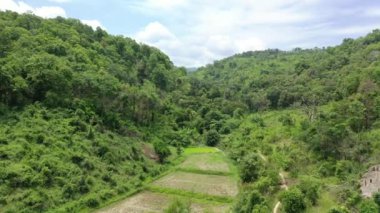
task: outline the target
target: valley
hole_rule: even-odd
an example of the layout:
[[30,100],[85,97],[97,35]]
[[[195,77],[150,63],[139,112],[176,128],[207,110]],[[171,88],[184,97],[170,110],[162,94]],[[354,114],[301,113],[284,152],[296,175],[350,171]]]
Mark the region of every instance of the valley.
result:
[[241,52],[194,69],[176,66],[162,50],[121,35],[112,35],[100,27],[94,28],[77,19],[61,17],[42,18],[31,13],[0,11],[0,213],[64,212],[165,212],[169,213],[190,212],[283,213],[372,213],[380,210],[380,193],[376,192],[378,181],[369,170],[380,163],[380,30],[374,30],[361,37],[344,39],[336,46],[307,49],[297,48],[287,50],[271,49]]
[[171,172],[147,185],[142,191],[124,200],[111,205],[111,206],[96,212],[101,213],[106,213],[129,212],[133,213],[148,212],[161,212],[177,199],[187,201],[192,212],[228,212],[234,199],[238,192],[238,179],[235,167],[230,163],[226,157],[220,150],[213,148],[186,148],[184,151],[184,161],[177,166],[173,168]]

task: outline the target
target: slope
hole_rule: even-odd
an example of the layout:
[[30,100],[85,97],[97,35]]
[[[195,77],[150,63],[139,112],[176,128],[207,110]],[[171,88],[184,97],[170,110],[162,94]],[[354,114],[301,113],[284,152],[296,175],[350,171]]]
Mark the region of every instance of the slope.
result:
[[0,210],[6,212],[39,212],[52,211],[73,212],[88,208],[94,208],[118,196],[129,193],[139,186],[145,179],[160,174],[167,166],[149,159],[142,153],[141,142],[155,143],[157,149],[167,151],[168,140],[179,146],[179,142],[173,140],[177,135],[171,113],[174,109],[168,94],[181,84],[181,78],[185,76],[184,70],[175,68],[169,58],[160,51],[122,36],[113,36],[99,28],[95,30],[75,19],[66,19],[59,17],[52,19],[45,19],[29,14],[22,15],[9,11],[0,13]]

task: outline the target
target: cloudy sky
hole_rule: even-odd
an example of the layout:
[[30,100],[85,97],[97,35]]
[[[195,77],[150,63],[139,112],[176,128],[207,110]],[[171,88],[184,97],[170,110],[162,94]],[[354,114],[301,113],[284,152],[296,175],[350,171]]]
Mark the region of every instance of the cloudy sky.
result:
[[307,48],[327,46],[339,44],[343,38],[354,38],[365,35],[375,28],[380,28],[380,0],[233,0],[22,0],[0,0],[0,10],[11,10],[19,12],[31,11],[35,14],[47,18],[58,16],[78,18],[83,22],[93,27],[100,26],[112,34],[124,35],[159,48],[164,52],[169,55],[176,65],[181,66],[194,67],[204,65],[218,59],[248,50],[260,50],[270,48],[278,48],[288,50],[297,47]]

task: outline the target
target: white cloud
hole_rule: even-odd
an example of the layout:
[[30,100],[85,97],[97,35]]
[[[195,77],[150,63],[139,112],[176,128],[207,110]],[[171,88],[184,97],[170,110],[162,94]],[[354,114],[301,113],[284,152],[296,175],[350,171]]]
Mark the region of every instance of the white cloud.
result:
[[[152,22],[134,36],[138,40],[160,48],[172,58],[176,65],[183,65],[192,67],[202,65],[244,51],[272,48],[291,49],[295,47],[312,48],[316,46],[324,46],[340,43],[343,38],[363,35],[378,27],[380,23],[376,21],[364,23],[358,17],[380,17],[380,7],[369,7],[366,3],[358,5],[356,0],[344,1],[308,0],[267,0],[263,1],[249,0],[152,0],[140,0],[131,7],[151,19],[159,20],[160,22]],[[170,26],[170,30],[166,26]]]
[[[22,1],[8,0],[1,0],[0,9],[0,11],[4,11],[8,10],[17,12],[18,13],[23,13],[30,12],[38,16],[45,18],[54,18],[58,16],[64,17],[68,17],[64,9],[60,7],[55,6],[51,6],[33,7]],[[81,20],[81,22],[92,27],[94,29],[98,28],[96,27],[100,27],[105,30],[107,29],[102,25],[100,21],[96,20]],[[69,0],[50,0],[56,2],[62,2],[60,3],[71,1]]]
[[153,23],[149,23],[146,27],[136,34],[136,39],[139,40],[149,42],[151,43],[155,43],[161,40],[170,40],[175,39],[175,35],[174,34],[170,32],[170,30],[158,22],[151,22]]
[[179,7],[183,7],[189,4],[189,0],[136,0],[130,4],[130,6],[136,8],[141,11],[149,13],[155,13],[165,11],[172,11],[178,9]]
[[380,26],[378,25],[365,25],[363,26],[352,26],[344,27],[332,30],[332,34],[333,33],[340,35],[361,35],[369,33],[374,29],[378,28]]
[[203,33],[177,36],[166,27],[157,21],[150,23],[135,35],[134,38],[139,41],[159,48],[170,56],[177,65],[192,66],[200,66],[219,58],[228,56],[234,53],[250,50],[260,50],[265,48],[264,43],[259,39],[253,37],[249,38],[243,38],[235,39],[227,35],[220,34],[200,35]]
[[[137,40],[158,47],[170,56],[176,65],[192,66],[198,66],[213,62],[215,60],[235,54],[240,52],[254,50],[261,50],[280,43],[278,40],[279,36],[283,36],[283,42],[295,42],[297,35],[306,34],[301,32],[294,33],[294,28],[290,29],[289,26],[303,23],[307,21],[312,22],[315,18],[314,14],[305,8],[318,4],[319,0],[274,0],[258,1],[236,0],[181,0],[177,1],[165,0],[141,0],[133,7],[137,7],[137,11],[155,17],[159,20],[167,20],[164,22],[170,26],[177,26],[171,31],[161,23],[155,22],[150,23],[143,29],[134,35]],[[283,32],[280,34],[274,33],[275,29]],[[298,31],[304,30],[300,26]]]
[[65,10],[63,8],[59,7],[55,7],[42,6],[44,7],[39,7],[32,10],[35,15],[45,18],[54,18],[58,16],[65,17],[67,16]]
[[60,7],[53,6],[49,6],[37,7],[35,8],[22,1],[6,0],[1,0],[0,9],[1,10],[3,11],[8,10],[14,11],[20,13],[32,12],[34,14],[44,18],[53,18],[59,16],[66,17],[66,13],[64,9]]
[[365,11],[365,15],[373,17],[380,17],[380,8],[371,8]]
[[81,22],[91,27],[95,30],[98,27],[103,28],[101,29],[106,30],[106,28],[102,25],[100,21],[96,20],[81,20]]
[[2,0],[1,4],[0,5],[0,10],[2,11],[9,10],[14,11],[19,13],[23,13],[28,11],[32,11],[33,8],[28,5],[25,3],[21,1],[19,2],[15,2],[12,0]]
[[49,0],[50,2],[61,3],[66,3],[72,1],[70,0]]
[[169,11],[163,12],[159,10],[172,10],[168,13],[175,15],[174,20],[178,17],[187,16],[185,19],[188,23],[176,23],[184,26],[187,32],[176,35],[161,23],[153,22],[148,25],[134,36],[138,40],[157,47],[161,49],[170,56],[177,65],[194,66],[199,66],[230,55],[239,52],[254,50],[261,50],[267,47],[260,34],[253,33],[256,28],[248,29],[244,29],[248,26],[268,24],[270,23],[275,24],[293,23],[310,18],[304,13],[295,13],[290,9],[286,11],[281,11],[276,8],[279,4],[270,4],[266,3],[254,4],[250,1],[240,0],[236,1],[228,0],[222,0],[217,2],[210,0],[197,0],[190,2],[189,0],[173,1],[161,0],[157,1],[149,0],[145,0],[140,2],[140,11],[152,13],[151,9],[154,8],[153,13],[158,14],[162,12],[164,16]]

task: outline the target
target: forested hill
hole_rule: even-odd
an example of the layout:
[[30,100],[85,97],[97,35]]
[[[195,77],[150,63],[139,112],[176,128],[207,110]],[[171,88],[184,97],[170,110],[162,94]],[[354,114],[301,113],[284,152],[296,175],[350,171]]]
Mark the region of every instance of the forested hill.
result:
[[333,101],[341,100],[359,91],[379,80],[380,36],[380,31],[376,30],[365,37],[357,39],[345,39],[342,44],[335,47],[319,48],[304,50],[297,48],[291,51],[282,51],[277,49],[242,53],[216,62],[198,70],[195,75],[203,79],[211,85],[218,85],[213,93],[229,100],[237,100],[245,104],[249,110],[254,111],[260,110],[284,108],[296,105],[313,104],[321,105]]
[[[368,186],[368,181],[363,181],[360,186],[360,179],[370,166],[380,164],[380,147],[380,30],[375,30],[366,36],[356,39],[346,39],[339,46],[306,50],[296,49],[291,51],[271,50],[248,52],[232,56],[201,68],[189,75],[203,83],[197,85],[198,95],[206,95],[210,100],[235,103],[236,108],[232,118],[226,120],[231,132],[223,137],[220,146],[229,151],[229,156],[239,163],[242,181],[248,183],[242,187],[241,197],[234,210],[238,212],[270,212],[274,205],[270,205],[277,200],[282,202],[281,212],[326,212],[333,213],[359,212],[366,213],[379,211],[380,204],[377,181]],[[373,187],[373,198],[363,198],[360,187]],[[283,184],[289,184],[289,190],[282,191],[279,186],[278,172],[285,177]]]
[[[379,89],[380,77],[380,31],[376,30],[363,38],[344,40],[341,45],[322,49],[284,51],[272,50],[242,53],[188,73],[185,68],[175,67],[168,57],[159,50],[121,36],[114,36],[99,28],[95,30],[75,19],[56,18],[43,19],[31,14],[19,14],[12,12],[0,12],[0,212],[69,212],[90,211],[128,195],[168,169],[182,152],[182,147],[203,145],[217,146],[225,151],[238,167],[242,185],[241,195],[234,205],[235,212],[269,212],[278,196],[284,203],[296,201],[301,210],[317,208],[316,212],[328,212],[318,210],[319,201],[327,209],[335,205],[356,211],[361,205],[376,205],[361,198],[356,183],[367,166],[380,162],[380,107]],[[291,179],[289,194],[281,195],[278,172],[282,169],[286,172],[285,178]],[[341,190],[329,193],[328,189]]]
[[156,150],[161,152],[162,162],[168,154],[168,143],[177,143],[173,138],[177,135],[174,129],[172,114],[173,107],[168,94],[181,87],[182,78],[186,75],[185,70],[174,67],[168,57],[159,50],[121,36],[113,36],[99,28],[95,30],[75,19],[43,19],[30,14],[21,15],[13,12],[0,12],[0,208],[0,212],[38,212],[60,208],[64,212],[75,212],[82,208],[95,207],[118,195],[128,193],[139,187],[146,178],[157,175],[164,167],[142,154],[142,142],[154,143]]

